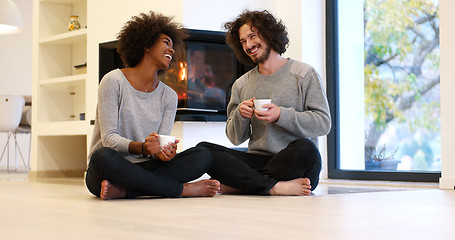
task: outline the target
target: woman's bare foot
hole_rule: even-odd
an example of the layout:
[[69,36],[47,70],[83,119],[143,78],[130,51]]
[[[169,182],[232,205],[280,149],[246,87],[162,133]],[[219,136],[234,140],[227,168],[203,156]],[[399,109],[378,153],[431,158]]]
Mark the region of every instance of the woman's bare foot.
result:
[[127,194],[127,189],[121,186],[115,185],[111,183],[107,180],[103,180],[101,184],[101,187],[100,198],[103,200],[113,199],[126,198]]
[[182,197],[212,197],[216,195],[220,189],[220,185],[219,181],[210,179],[206,179],[195,182],[187,183],[183,183],[183,190],[181,196]]
[[222,184],[220,184],[220,189],[219,193],[226,194],[242,194],[242,191],[239,189],[235,188]]
[[276,184],[269,192],[270,195],[293,196],[307,196],[311,194],[311,189],[310,180],[307,178],[298,178],[293,180],[287,181],[281,181]]

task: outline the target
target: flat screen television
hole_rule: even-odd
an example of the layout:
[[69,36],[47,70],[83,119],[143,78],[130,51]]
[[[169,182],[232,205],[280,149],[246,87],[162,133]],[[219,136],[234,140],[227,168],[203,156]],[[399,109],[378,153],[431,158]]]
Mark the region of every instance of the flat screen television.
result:
[[[184,52],[180,54],[182,59],[174,59],[169,69],[159,74],[159,79],[177,92],[178,98],[178,106],[176,120],[181,121],[226,121],[226,108],[230,98],[231,88],[235,80],[253,67],[240,63],[236,58],[232,50],[225,44],[225,32],[187,29],[189,35],[184,41]],[[100,81],[105,74],[110,71],[117,68],[123,68],[124,66],[117,51],[117,40],[99,44],[99,73]]]

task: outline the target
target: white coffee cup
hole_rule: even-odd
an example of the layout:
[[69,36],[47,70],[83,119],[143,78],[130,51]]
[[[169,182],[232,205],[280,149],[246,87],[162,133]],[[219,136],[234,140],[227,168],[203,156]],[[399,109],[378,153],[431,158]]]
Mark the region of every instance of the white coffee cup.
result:
[[166,145],[168,145],[170,143],[175,143],[176,139],[176,137],[167,135],[159,135],[158,139],[160,144],[160,146],[161,148]]
[[265,104],[271,103],[271,99],[255,99],[254,101],[253,99],[254,106],[256,110],[262,111],[266,111],[270,108],[263,108],[262,106]]

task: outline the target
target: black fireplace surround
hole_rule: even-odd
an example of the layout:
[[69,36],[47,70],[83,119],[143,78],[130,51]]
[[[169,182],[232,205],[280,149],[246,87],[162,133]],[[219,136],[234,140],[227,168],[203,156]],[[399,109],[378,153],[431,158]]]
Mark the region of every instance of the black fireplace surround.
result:
[[[179,101],[177,110],[176,121],[226,121],[226,107],[229,101],[230,97],[231,88],[234,81],[253,67],[240,63],[236,58],[232,50],[225,44],[225,32],[187,29],[189,35],[184,41],[184,52],[173,60],[169,69],[159,74],[160,80],[172,88],[177,92]],[[99,44],[99,75],[100,81],[105,74],[114,69],[124,67],[119,55],[116,51],[117,47],[117,41],[112,41]]]

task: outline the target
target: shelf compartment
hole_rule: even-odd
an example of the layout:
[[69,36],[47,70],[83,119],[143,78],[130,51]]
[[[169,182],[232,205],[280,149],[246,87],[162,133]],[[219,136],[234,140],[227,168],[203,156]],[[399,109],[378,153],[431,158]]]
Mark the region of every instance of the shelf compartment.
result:
[[74,136],[38,136],[37,140],[37,160],[33,169],[34,172],[41,173],[50,173],[54,174],[59,173],[66,175],[63,173],[78,173],[77,175],[83,176],[83,173],[87,166],[87,154],[86,147],[87,139],[86,135],[76,135]]
[[79,76],[75,76],[74,79],[72,77],[56,79],[45,80],[44,84],[40,84],[40,87],[38,117],[38,122],[49,122],[72,121],[80,121],[80,114],[85,114],[85,79],[78,79]]
[[75,66],[83,64],[87,62],[87,52],[86,50],[87,46],[86,41],[76,43],[71,45],[57,44],[40,44],[39,53],[39,79],[45,79],[63,77],[73,75],[76,73],[76,69],[73,67]]
[[40,39],[45,39],[48,37],[61,34],[68,32],[68,25],[70,21],[70,16],[75,15],[79,16],[78,20],[80,23],[83,30],[86,25],[87,21],[87,4],[85,0],[50,0],[52,1],[46,0],[47,1],[40,0],[39,17],[39,23],[40,27],[39,32]]

